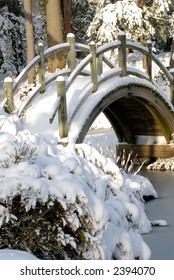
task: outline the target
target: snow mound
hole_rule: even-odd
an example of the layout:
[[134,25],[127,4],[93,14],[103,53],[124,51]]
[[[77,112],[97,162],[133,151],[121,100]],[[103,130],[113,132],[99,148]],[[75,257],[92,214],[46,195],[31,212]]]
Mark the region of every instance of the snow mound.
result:
[[[53,238],[57,245],[56,251],[61,250],[63,258],[98,259],[150,259],[150,250],[142,238],[140,234],[151,231],[151,224],[144,211],[143,194],[153,193],[155,197],[155,192],[147,179],[142,183],[143,179],[137,176],[132,180],[121,173],[119,167],[110,159],[102,155],[89,145],[85,144],[72,144],[66,147],[61,146],[49,141],[39,134],[32,135],[28,130],[20,131],[14,136],[7,131],[0,132],[0,231],[3,238],[0,242],[0,249],[9,246],[30,252],[39,258],[54,259],[58,258],[51,246]],[[34,236],[35,241],[32,245],[30,238],[25,236],[28,245],[22,243],[23,238],[21,228],[30,235]],[[40,254],[34,249],[38,241],[41,247]],[[17,236],[11,238],[7,232],[17,232]],[[54,253],[50,256],[49,250]],[[21,237],[21,243],[18,242]],[[47,249],[43,249],[44,245]]]

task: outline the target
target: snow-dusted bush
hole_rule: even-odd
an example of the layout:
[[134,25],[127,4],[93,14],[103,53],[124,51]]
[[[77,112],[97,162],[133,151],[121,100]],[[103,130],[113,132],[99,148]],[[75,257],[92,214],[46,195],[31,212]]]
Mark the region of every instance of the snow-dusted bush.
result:
[[133,178],[121,173],[119,169],[112,160],[101,155],[93,148],[86,144],[72,145],[64,147],[52,143],[38,135],[32,135],[27,131],[21,131],[16,134],[12,135],[5,131],[0,133],[0,248],[13,248],[30,252],[40,258],[47,259],[148,259],[150,255],[150,250],[143,240],[140,234],[151,231],[151,225],[145,214],[143,200],[143,195],[151,194],[156,198],[157,195],[149,181],[141,176],[137,176]]
[[[4,73],[14,77],[19,74],[26,64],[26,43],[25,22],[25,18],[22,16],[15,16],[14,14],[5,10],[0,13],[0,73]],[[36,54],[37,52],[37,46],[40,41],[44,43],[45,41],[45,32],[43,32],[44,28],[44,19],[38,15],[33,18],[34,33],[35,35],[35,40]]]
[[152,170],[159,170],[161,171],[172,170],[173,172],[174,168],[174,157],[170,157],[172,158],[166,158],[168,159],[162,158],[158,158],[156,161],[152,163],[147,166],[147,169]]
[[25,48],[24,25],[24,18],[21,16],[18,17],[13,14],[8,12],[9,11],[5,11],[0,14],[0,51],[1,55],[0,64],[0,72],[3,73],[7,72],[8,74],[13,76],[18,74],[22,69],[24,65],[26,51]]
[[89,27],[88,32],[88,36],[96,41],[96,42],[107,43],[117,39],[117,35],[120,30],[126,32],[128,39],[145,44],[147,39],[153,39],[159,47],[159,42],[166,42],[167,38],[169,38],[173,36],[174,25],[173,21],[172,10],[172,4],[171,0],[166,1],[162,0],[154,0],[152,5],[142,5],[142,6],[137,3],[140,1],[130,0],[123,1],[118,1],[114,4],[108,4],[104,3],[100,10],[96,13],[94,18]]

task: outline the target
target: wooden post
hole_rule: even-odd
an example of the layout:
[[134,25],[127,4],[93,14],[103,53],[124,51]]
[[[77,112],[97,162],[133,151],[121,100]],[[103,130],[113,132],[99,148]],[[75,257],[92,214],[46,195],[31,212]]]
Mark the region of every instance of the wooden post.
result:
[[66,138],[68,135],[67,117],[66,97],[66,91],[65,78],[63,76],[59,76],[56,81],[57,83],[57,96],[60,97],[60,106],[58,112],[58,116],[59,134],[60,138]]
[[149,80],[152,81],[152,43],[149,39],[147,42],[147,47],[149,51],[147,56],[146,57],[147,72],[148,76],[149,76]]
[[[97,74],[100,75],[103,73],[102,57],[102,54],[100,54],[99,56],[98,54],[97,61]],[[100,47],[101,45],[102,44],[97,44],[97,47]]]
[[44,53],[44,45],[41,43],[39,43],[38,46],[38,52],[40,57],[39,66],[39,83],[41,84],[41,88],[40,92],[41,94],[45,92],[45,68]]
[[14,108],[13,93],[13,81],[11,77],[6,77],[4,80],[4,95],[7,100],[6,105],[6,106],[5,110],[9,113],[13,112]]
[[92,60],[90,64],[91,76],[91,81],[93,84],[93,92],[96,92],[97,90],[97,70],[96,55],[96,46],[95,42],[91,42],[89,46],[90,46],[90,52],[92,56]]
[[118,33],[118,39],[121,43],[121,45],[118,49],[118,57],[119,67],[123,68],[122,69],[122,77],[127,76],[127,69],[126,52],[126,33],[121,31],[121,32]]
[[170,100],[173,105],[174,105],[174,68],[171,68],[169,71],[173,78],[171,82],[170,83]]
[[174,39],[173,39],[171,47],[171,52],[170,63],[170,67],[173,68],[174,68]]
[[70,32],[67,36],[67,41],[70,45],[70,50],[68,52],[68,67],[72,72],[75,69],[76,65],[76,57],[75,42],[75,35],[71,33]]

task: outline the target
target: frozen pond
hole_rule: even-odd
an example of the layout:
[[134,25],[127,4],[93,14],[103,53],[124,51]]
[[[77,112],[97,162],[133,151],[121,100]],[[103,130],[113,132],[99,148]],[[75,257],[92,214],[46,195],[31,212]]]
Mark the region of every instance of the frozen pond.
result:
[[150,246],[152,254],[151,257],[152,260],[174,260],[174,241],[173,243],[174,235],[174,172],[170,171],[155,171],[145,170],[142,175],[148,178],[152,183],[159,196],[159,198],[150,201],[145,204],[147,216],[151,221],[156,220],[163,220],[167,221],[168,226],[164,227],[160,226],[161,227],[154,227],[151,233],[142,235],[144,241]]

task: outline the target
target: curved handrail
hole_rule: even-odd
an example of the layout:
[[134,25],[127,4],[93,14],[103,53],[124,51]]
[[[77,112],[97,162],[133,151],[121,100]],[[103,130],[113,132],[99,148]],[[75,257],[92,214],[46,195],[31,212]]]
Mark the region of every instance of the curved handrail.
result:
[[39,63],[40,57],[38,54],[37,56],[32,59],[30,63],[26,65],[26,66],[22,71],[17,77],[14,81],[13,86],[13,88],[14,92],[17,88],[19,84],[22,80],[35,65]]
[[[152,52],[150,48],[143,46],[139,44],[126,39],[126,35],[121,33],[118,37],[118,40],[99,46],[94,47],[93,52],[90,45],[87,45],[73,41],[68,41],[64,43],[56,45],[45,50],[43,49],[43,45],[38,54],[22,71],[14,81],[13,84],[13,92],[15,92],[20,83],[32,68],[38,65],[39,77],[39,84],[41,83],[43,85],[41,87],[36,84],[37,90],[35,92],[34,96],[39,92],[38,88],[42,90],[42,87],[44,88],[52,82],[59,76],[62,75],[67,77],[66,82],[66,91],[70,87],[78,75],[91,75],[91,82],[96,83],[94,92],[100,83],[100,80],[104,75],[102,71],[102,67],[97,69],[97,67],[93,68],[92,63],[96,58],[96,65],[104,62],[110,69],[113,69],[109,75],[119,74],[122,75],[120,67],[124,68],[124,64],[119,65],[116,71],[116,65],[104,54],[112,50],[118,49],[118,55],[124,55],[124,63],[126,63],[126,49],[129,48],[138,51],[144,55],[149,56],[150,62],[150,68],[153,61],[158,66],[169,80],[170,84],[174,84],[174,77],[156,55]],[[46,58],[53,53],[64,51],[68,53],[68,68],[65,68],[56,72],[45,77],[44,64]],[[148,80],[152,81],[151,74],[147,74],[134,68],[127,67],[125,64],[125,71],[123,75],[131,75],[139,77]],[[86,57],[77,64],[74,68],[77,50],[86,53]],[[89,71],[85,69],[91,63]],[[148,73],[151,73],[151,70],[147,70]],[[31,99],[33,100],[33,96]],[[70,66],[71,61],[72,63]]]
[[[97,56],[103,54],[108,51],[119,48],[121,46],[121,42],[118,40],[115,41],[107,44],[106,44],[97,48],[96,50],[96,54]],[[148,55],[149,53],[149,49],[137,43],[127,40],[126,41],[126,48],[128,48],[139,51],[140,52],[143,54]],[[153,52],[152,55],[152,61],[156,63],[157,65],[163,72],[166,76],[168,78],[169,82],[172,82],[173,78],[172,76],[165,66]],[[103,61],[111,68],[113,68],[113,64],[105,57],[103,57]]]
[[169,82],[172,82],[173,78],[172,76],[165,66],[159,59],[159,58],[152,53],[152,59],[163,72],[166,76],[168,78]]
[[[13,86],[13,91],[15,92],[18,86],[23,79],[28,73],[32,68],[39,64],[40,60],[40,55],[38,55],[32,59],[26,66],[14,81]],[[68,43],[61,43],[63,44],[58,44],[45,50],[44,49],[43,55],[44,53],[44,58],[48,57],[51,54],[56,52],[67,51],[70,49],[70,44]]]
[[99,46],[96,51],[96,54],[99,55],[104,53],[105,52],[118,48],[121,46],[121,42],[119,40],[115,40],[117,41],[114,41],[110,43],[108,43],[102,46]]
[[[106,63],[108,67],[113,68],[116,66],[106,57],[104,53],[111,50],[120,48],[121,44],[120,40],[116,40],[114,41],[98,47],[96,49],[96,57],[97,57],[102,54],[102,61]],[[70,74],[70,72],[65,70],[66,74],[69,75],[68,80],[67,86],[69,87],[73,82],[76,77],[81,73],[81,70],[83,73],[84,68],[91,62],[92,56],[88,54],[76,67]],[[13,91],[15,91],[22,80],[34,66],[36,66],[40,61],[40,55],[37,55],[22,71],[14,81],[13,86]],[[58,44],[45,50],[44,49],[43,55],[44,53],[44,58],[48,57],[51,54],[57,52],[66,51],[66,52],[70,50],[70,45],[67,41],[66,43]],[[153,62],[157,64],[157,65],[163,72],[166,76],[168,78],[169,82],[172,82],[173,78],[169,71],[167,69],[164,65],[158,58],[155,54],[151,53],[152,60]],[[136,50],[146,55],[150,54],[149,53],[149,49],[137,43],[127,40],[126,41],[126,48],[130,48],[134,50]],[[77,51],[79,50],[87,53],[90,53],[90,47],[87,45],[75,42],[75,50]],[[55,74],[51,77],[46,79],[47,83],[51,82],[56,79],[56,77],[60,74]]]
[[81,43],[77,43],[76,41],[75,45],[76,49],[81,51],[89,53],[90,51],[90,50],[89,46]]
[[75,79],[82,71],[92,60],[92,55],[90,54],[88,54],[76,67],[72,72],[68,78],[67,81],[67,89],[68,89]]
[[70,44],[68,43],[60,43],[62,44],[58,44],[49,48],[45,50],[44,51],[44,56],[45,58],[49,56],[51,54],[57,52],[68,51],[70,48]]

